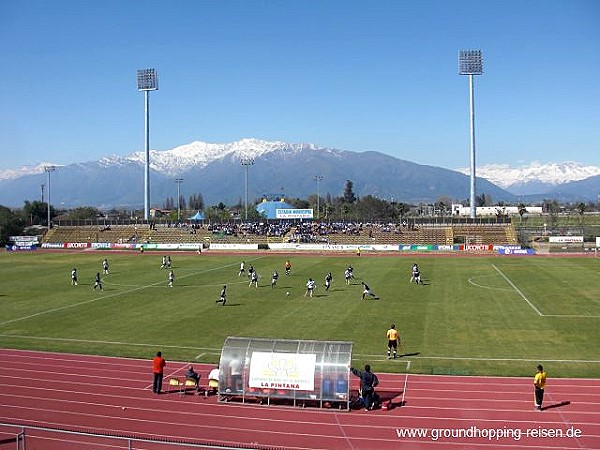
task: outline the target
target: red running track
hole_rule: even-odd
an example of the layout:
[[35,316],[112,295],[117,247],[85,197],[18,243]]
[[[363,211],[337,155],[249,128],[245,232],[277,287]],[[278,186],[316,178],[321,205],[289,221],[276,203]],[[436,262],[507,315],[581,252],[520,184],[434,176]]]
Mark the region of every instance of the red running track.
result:
[[[175,393],[156,395],[151,392],[151,361],[119,358],[0,349],[0,359],[3,369],[0,375],[0,422],[116,435],[253,448],[318,449],[429,449],[434,447],[447,450],[483,448],[535,449],[600,449],[600,379],[548,379],[544,412],[534,412],[532,378],[472,377],[380,374],[379,393],[399,403],[406,382],[405,405],[386,410],[373,411],[300,408],[247,404],[217,403],[216,398]],[[27,434],[27,450],[75,450],[127,448],[125,441],[64,434],[28,429]],[[0,450],[15,448],[14,434],[20,428],[0,426]],[[183,448],[170,445],[136,442],[133,448],[150,450]],[[166,378],[170,375],[182,375],[187,363],[167,362]],[[198,364],[197,368],[205,380],[211,366]]]

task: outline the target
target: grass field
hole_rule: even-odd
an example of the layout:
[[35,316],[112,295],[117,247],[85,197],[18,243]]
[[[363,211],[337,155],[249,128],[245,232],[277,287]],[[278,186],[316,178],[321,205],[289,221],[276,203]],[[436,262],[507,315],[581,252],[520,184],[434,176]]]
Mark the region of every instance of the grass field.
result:
[[[355,366],[370,362],[377,372],[404,372],[410,359],[410,372],[530,376],[541,361],[551,376],[600,377],[600,258],[389,256],[290,256],[293,267],[291,276],[284,276],[285,255],[259,254],[241,256],[172,254],[176,279],[174,288],[167,287],[167,270],[160,270],[161,253],[96,253],[90,251],[75,253],[0,254],[1,285],[0,347],[149,358],[160,348],[168,360],[217,362],[224,339],[230,336],[353,341]],[[403,351],[410,355],[393,361],[385,359],[387,341],[384,335],[392,322],[398,325],[403,341]],[[258,289],[249,287],[247,277],[237,277],[241,259],[254,266],[261,277]],[[105,256],[110,261],[110,274],[103,277],[104,291],[93,291],[93,281]],[[411,263],[418,262],[426,284],[422,286],[409,283]],[[360,301],[362,280],[368,283],[380,299]],[[313,299],[304,298],[305,284],[310,276],[319,282]],[[348,263],[354,266],[356,278],[351,286],[345,284],[343,274]],[[215,304],[223,284],[228,284],[228,299],[226,307]],[[334,273],[331,291],[325,292],[323,281],[327,271]],[[271,272],[276,269],[281,273],[277,289],[270,289]],[[70,286],[70,271],[77,266],[80,286]]]

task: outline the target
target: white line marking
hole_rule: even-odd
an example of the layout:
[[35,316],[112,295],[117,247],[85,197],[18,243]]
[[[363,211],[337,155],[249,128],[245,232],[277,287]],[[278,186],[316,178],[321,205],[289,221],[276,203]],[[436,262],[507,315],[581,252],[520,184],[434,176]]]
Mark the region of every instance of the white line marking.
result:
[[205,353],[221,354],[221,348],[207,348],[203,347],[181,346],[150,343],[137,343],[114,341],[92,340],[53,337],[33,336],[28,336],[5,334],[0,334],[0,337],[8,338],[27,339],[33,340],[52,341],[66,342],[83,343],[103,344],[110,345],[119,345],[145,347],[159,347],[179,349],[205,350]]
[[[411,355],[411,358],[418,359],[446,360],[471,361],[504,361],[511,362],[515,361],[528,362],[534,362],[538,361],[564,363],[590,363],[595,364],[600,363],[600,360],[583,360],[561,359],[547,359],[539,360],[541,359],[513,358],[497,358],[475,357],[457,357],[435,356],[431,356]],[[372,355],[360,354],[354,353],[353,357],[361,359],[368,359],[376,361],[389,361],[391,360],[378,358],[381,355]]]
[[478,276],[479,277],[472,277],[467,280],[469,284],[473,284],[472,285],[480,288],[494,290],[507,291],[511,290],[509,288],[501,287],[490,286],[479,284],[474,281],[474,279],[483,278]]
[[493,264],[492,263],[492,267],[510,284],[513,288],[530,306],[539,316],[544,316],[535,305],[532,304],[527,298],[510,279],[499,269]]
[[405,397],[407,386],[407,382],[410,369],[411,361],[408,361],[407,366],[404,384],[403,390],[400,407],[404,406]]
[[581,315],[561,314],[543,314],[543,317],[549,317],[570,318],[600,318],[600,315]]

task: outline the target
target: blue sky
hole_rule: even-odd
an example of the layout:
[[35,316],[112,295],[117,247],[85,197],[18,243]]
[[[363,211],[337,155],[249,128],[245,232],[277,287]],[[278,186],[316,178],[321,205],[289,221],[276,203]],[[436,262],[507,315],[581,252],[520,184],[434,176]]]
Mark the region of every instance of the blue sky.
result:
[[143,95],[136,88],[136,69],[151,67],[158,71],[159,91],[151,93],[151,149],[165,150],[197,140],[219,143],[248,138],[301,142],[354,151],[375,150],[414,162],[452,168],[469,165],[469,110],[467,77],[458,75],[457,60],[460,49],[482,49],[484,57],[484,74],[475,79],[478,165],[497,163],[512,165],[569,161],[600,166],[600,2],[594,0],[492,1],[442,0],[386,1],[318,0],[162,1],[8,0],[0,3],[0,134],[1,170],[45,162],[64,164],[94,160],[112,154],[125,155],[144,148]]

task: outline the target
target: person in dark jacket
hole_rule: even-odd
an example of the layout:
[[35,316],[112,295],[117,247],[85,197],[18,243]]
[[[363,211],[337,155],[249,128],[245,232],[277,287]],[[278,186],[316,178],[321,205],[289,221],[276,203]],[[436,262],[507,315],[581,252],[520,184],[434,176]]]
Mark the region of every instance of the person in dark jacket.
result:
[[379,383],[377,376],[371,372],[371,368],[369,364],[366,364],[363,371],[350,367],[351,372],[356,376],[360,378],[361,392],[362,397],[366,410],[370,410],[373,409],[374,397],[375,392],[374,389]]

